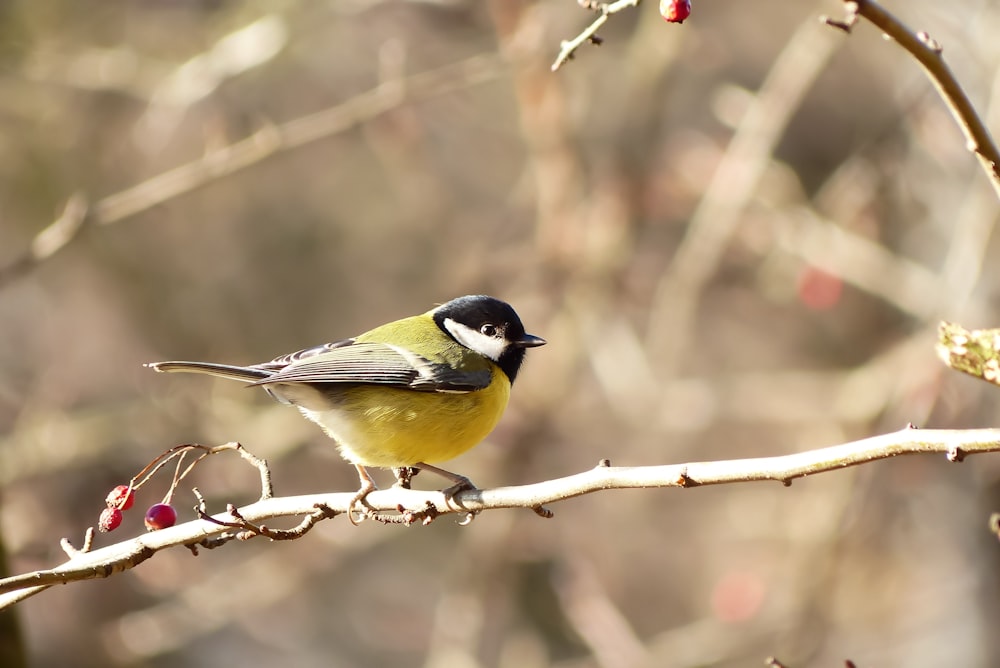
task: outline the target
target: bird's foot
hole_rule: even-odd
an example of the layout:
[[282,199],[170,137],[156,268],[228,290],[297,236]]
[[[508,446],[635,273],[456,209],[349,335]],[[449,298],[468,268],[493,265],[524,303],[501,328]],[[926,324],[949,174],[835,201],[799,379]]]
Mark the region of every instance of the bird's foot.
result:
[[474,490],[478,489],[472,481],[466,477],[462,476],[458,476],[461,480],[443,490],[442,491],[448,501],[453,500],[456,495],[461,492]]
[[424,463],[414,464],[414,468],[435,473],[455,483],[442,491],[448,501],[452,501],[457,494],[464,491],[474,490],[478,489],[470,479],[464,476]]
[[[356,526],[362,521],[368,517],[371,507],[366,501],[367,496],[378,488],[371,476],[363,466],[356,465],[361,486],[357,492],[352,498],[348,506],[348,517],[351,523]],[[355,509],[358,513],[358,517],[355,520]]]

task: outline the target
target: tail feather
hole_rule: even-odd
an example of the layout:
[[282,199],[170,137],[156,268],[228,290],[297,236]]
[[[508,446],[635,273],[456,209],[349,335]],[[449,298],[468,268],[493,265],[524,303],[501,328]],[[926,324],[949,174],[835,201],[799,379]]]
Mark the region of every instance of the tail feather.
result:
[[273,374],[274,370],[266,370],[255,367],[246,367],[203,362],[181,361],[165,361],[145,364],[145,366],[159,372],[180,372],[201,373],[229,379],[250,382],[254,382],[268,378]]

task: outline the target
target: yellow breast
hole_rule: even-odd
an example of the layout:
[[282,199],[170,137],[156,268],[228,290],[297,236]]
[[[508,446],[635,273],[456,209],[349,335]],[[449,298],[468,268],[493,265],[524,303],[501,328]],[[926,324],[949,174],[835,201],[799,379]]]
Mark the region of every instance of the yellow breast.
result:
[[493,368],[493,382],[483,390],[461,393],[419,392],[410,390],[375,386],[355,386],[345,393],[334,408],[320,411],[299,407],[305,416],[321,425],[336,442],[343,457],[351,463],[387,468],[409,466],[422,462],[432,464],[454,458],[482,441],[494,428],[505,410],[510,395],[510,384],[505,374]]

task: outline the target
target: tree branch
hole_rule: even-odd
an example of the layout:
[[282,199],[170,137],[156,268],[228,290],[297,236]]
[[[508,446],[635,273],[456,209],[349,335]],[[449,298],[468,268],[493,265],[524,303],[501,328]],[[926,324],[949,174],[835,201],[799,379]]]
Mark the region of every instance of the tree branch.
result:
[[825,20],[828,24],[849,32],[859,16],[865,18],[912,55],[922,66],[948,108],[967,140],[967,148],[977,156],[996,193],[1000,198],[1000,151],[982,120],[942,56],[942,46],[925,32],[914,32],[873,0],[845,0],[847,16],[844,21]]
[[[603,490],[639,488],[686,487],[756,481],[777,481],[787,486],[797,478],[902,455],[922,453],[943,453],[952,461],[960,461],[968,454],[1000,451],[1000,429],[962,430],[924,430],[908,427],[900,431],[812,451],[770,457],[656,466],[613,467],[605,460],[589,471],[529,485],[464,491],[450,498],[441,492],[392,488],[371,493],[366,499],[376,521],[399,516],[398,523],[407,524],[414,520],[426,524],[442,514],[464,514],[468,520],[481,511],[505,508],[529,508],[544,515],[543,505]],[[71,558],[59,566],[0,580],[0,610],[56,584],[106,577],[133,568],[164,548],[186,545],[211,547],[234,538],[234,521],[263,526],[265,520],[281,517],[313,517],[300,526],[348,512],[355,493],[345,492],[264,499],[239,509],[239,517],[224,513],[147,534],[93,551],[70,551]]]

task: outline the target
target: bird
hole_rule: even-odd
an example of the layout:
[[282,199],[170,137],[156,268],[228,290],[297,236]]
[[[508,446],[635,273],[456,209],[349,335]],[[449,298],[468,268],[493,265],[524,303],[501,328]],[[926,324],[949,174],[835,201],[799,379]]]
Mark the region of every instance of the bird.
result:
[[475,487],[468,478],[435,466],[473,448],[493,430],[508,405],[511,387],[521,368],[528,348],[544,345],[546,340],[527,333],[517,313],[508,303],[487,295],[469,295],[450,300],[424,313],[384,324],[354,337],[304,349],[262,363],[245,366],[193,361],[152,362],[144,365],[156,371],[201,373],[248,383],[249,387],[261,387],[278,402],[294,406],[307,418],[318,424],[335,442],[342,457],[355,466],[361,486],[348,507],[352,510],[377,488],[368,468],[392,468],[400,485],[408,488],[410,476],[421,470],[436,473],[454,484],[444,491],[449,496]]

